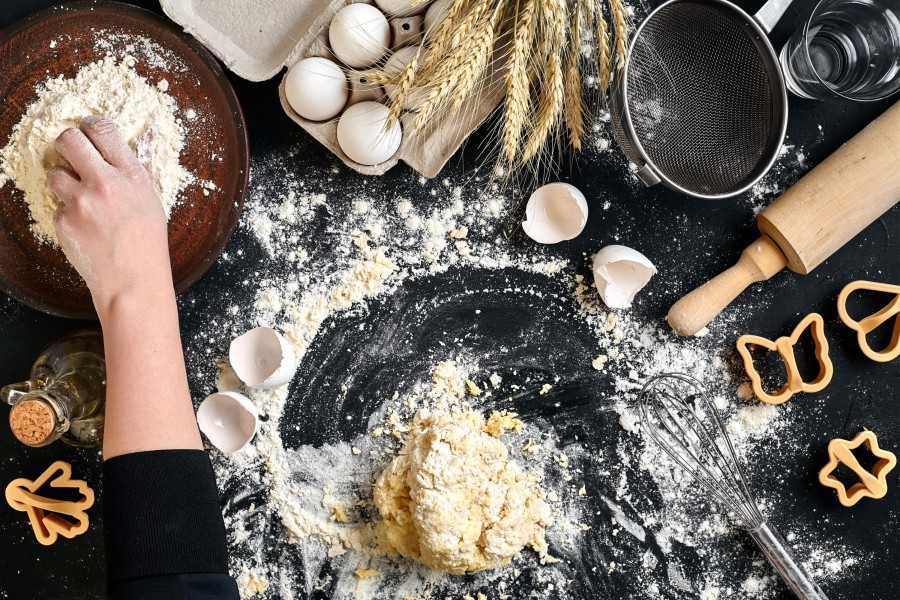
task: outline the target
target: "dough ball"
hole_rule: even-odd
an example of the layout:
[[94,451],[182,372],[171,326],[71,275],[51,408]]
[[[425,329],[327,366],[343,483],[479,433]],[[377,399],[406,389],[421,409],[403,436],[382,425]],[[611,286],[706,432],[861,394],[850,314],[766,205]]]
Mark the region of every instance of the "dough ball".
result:
[[536,482],[508,458],[508,451],[503,442],[485,432],[484,418],[477,412],[458,414],[434,413],[422,410],[415,417],[404,448],[379,477],[375,485],[374,501],[383,518],[380,528],[381,540],[388,550],[421,562],[429,567],[455,574],[492,569],[506,564],[529,545],[546,557],[545,529],[552,521],[549,505],[540,498]]

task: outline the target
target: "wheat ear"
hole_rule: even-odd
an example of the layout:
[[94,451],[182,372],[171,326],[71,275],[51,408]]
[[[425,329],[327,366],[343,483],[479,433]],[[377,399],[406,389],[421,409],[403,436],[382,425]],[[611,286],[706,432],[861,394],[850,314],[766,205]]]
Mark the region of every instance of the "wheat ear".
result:
[[564,90],[562,70],[558,53],[554,53],[549,58],[546,67],[546,75],[543,85],[534,129],[524,149],[522,161],[526,162],[536,156],[543,147],[546,140],[557,123],[564,104]]
[[501,156],[509,163],[514,162],[527,116],[529,96],[529,74],[528,63],[532,50],[534,35],[533,19],[536,0],[515,0],[513,40],[513,46],[507,62],[506,86],[507,90],[504,109]]
[[[442,59],[448,54],[452,47],[450,42],[456,30],[460,25],[469,0],[453,0],[449,6],[445,16],[432,31],[425,31],[422,46],[428,48],[422,59],[421,69],[423,73],[430,73],[440,65]],[[419,84],[425,84],[421,80]]]
[[474,37],[472,56],[464,62],[463,70],[452,96],[451,112],[457,112],[461,105],[470,95],[483,76],[489,60],[493,53],[495,42],[495,33],[505,10],[506,0],[498,0],[496,5],[477,32]]
[[522,158],[524,163],[535,156],[545,144],[547,138],[557,125],[564,107],[565,97],[561,55],[565,50],[566,23],[563,15],[567,13],[566,0],[540,0],[538,5],[540,10],[540,60],[545,65],[534,126],[528,138]]
[[609,28],[608,24],[604,17],[603,8],[599,0],[593,0],[592,4],[594,9],[596,30],[595,36],[595,40],[597,47],[597,65],[600,82],[600,90],[601,98],[605,98],[608,89],[612,67],[612,57],[610,45]]
[[422,54],[422,48],[421,46],[405,68],[396,84],[393,99],[390,105],[386,127],[391,128],[397,121],[401,115],[406,98],[412,88],[416,75],[421,54]]
[[615,55],[616,71],[620,71],[624,67],[626,58],[627,49],[628,19],[623,0],[609,0],[615,33]]
[[565,113],[566,123],[569,133],[569,143],[575,151],[581,150],[581,142],[584,131],[584,111],[580,65],[581,59],[582,34],[584,26],[584,8],[580,0],[575,2],[574,13],[570,27],[569,48],[564,83]]

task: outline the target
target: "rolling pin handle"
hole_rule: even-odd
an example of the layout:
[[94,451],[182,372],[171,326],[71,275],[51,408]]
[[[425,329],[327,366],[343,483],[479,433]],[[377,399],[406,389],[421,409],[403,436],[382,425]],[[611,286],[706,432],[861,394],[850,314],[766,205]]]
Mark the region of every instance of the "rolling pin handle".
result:
[[676,333],[683,336],[694,335],[709,323],[742,292],[751,284],[767,280],[787,266],[787,258],[768,236],[763,236],[746,248],[735,265],[680,299],[673,305],[668,314],[667,321]]

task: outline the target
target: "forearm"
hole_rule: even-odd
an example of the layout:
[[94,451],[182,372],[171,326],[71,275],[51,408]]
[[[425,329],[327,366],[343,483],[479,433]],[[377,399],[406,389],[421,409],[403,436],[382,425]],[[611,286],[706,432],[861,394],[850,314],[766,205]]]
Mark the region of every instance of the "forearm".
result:
[[163,280],[145,291],[137,291],[108,300],[95,300],[103,329],[107,369],[107,389],[103,454],[105,460],[123,454],[150,450],[203,448],[195,418],[186,377],[175,298],[170,281]]

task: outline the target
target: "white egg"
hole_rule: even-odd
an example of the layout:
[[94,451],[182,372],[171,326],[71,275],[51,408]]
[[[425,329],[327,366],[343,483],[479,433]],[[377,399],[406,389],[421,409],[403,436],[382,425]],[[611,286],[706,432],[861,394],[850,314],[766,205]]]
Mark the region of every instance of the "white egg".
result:
[[349,94],[348,84],[343,70],[333,61],[320,57],[311,57],[300,61],[291,67],[285,79],[285,95],[290,105],[301,117],[313,121],[325,121],[338,115],[346,104]]
[[364,165],[377,165],[390,159],[399,149],[402,139],[401,125],[396,122],[390,129],[386,128],[389,111],[388,106],[372,101],[365,101],[350,106],[338,120],[337,135],[339,146],[351,160]]
[[337,12],[333,18],[329,27],[329,44],[336,57],[352,68],[366,68],[379,61],[387,51],[390,44],[391,33],[389,24],[384,14],[374,6],[362,3],[355,3],[346,6]]
[[557,182],[540,187],[529,198],[526,208],[526,219],[522,224],[525,233],[539,243],[552,244],[575,238],[584,229],[588,214],[587,202],[581,191],[569,184]]
[[639,252],[626,246],[616,245],[603,247],[596,255],[593,262],[593,269],[595,280],[595,284],[602,299],[609,308],[629,308],[636,294],[646,285],[657,270],[650,260]]
[[415,6],[413,0],[375,0],[375,4],[388,15],[394,17],[402,17],[414,14],[422,10],[423,6],[419,4]]
[[258,428],[258,417],[257,410],[249,398],[235,392],[219,392],[209,396],[199,406],[197,412],[197,419],[200,430],[204,433],[212,444],[224,453],[229,454],[242,449],[254,436]]
[[297,365],[295,354],[286,339],[274,329],[267,327],[257,327],[236,338],[231,342],[229,350],[229,361],[237,376],[250,387],[261,389],[273,389],[289,383],[296,371]]
[[454,0],[437,0],[429,6],[425,14],[424,21],[424,30],[427,36],[429,33],[433,34],[433,28],[441,21],[445,18],[450,7]]
[[[398,75],[403,71],[419,50],[419,46],[409,46],[400,49],[393,53],[383,67],[383,71],[389,75]],[[414,88],[407,94],[402,107],[407,110],[417,110],[422,103],[427,92],[421,88]],[[396,90],[396,86],[392,84],[385,84],[384,89],[390,99],[393,100]]]

